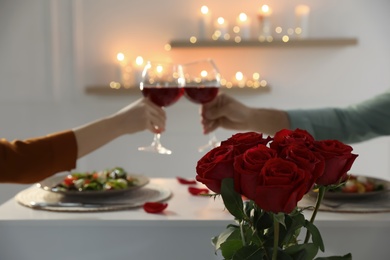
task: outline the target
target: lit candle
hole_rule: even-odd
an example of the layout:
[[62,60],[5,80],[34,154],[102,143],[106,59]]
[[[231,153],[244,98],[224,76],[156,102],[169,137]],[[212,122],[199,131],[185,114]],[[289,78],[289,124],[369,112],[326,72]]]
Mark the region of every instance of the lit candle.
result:
[[306,38],[308,35],[308,28],[309,18],[310,8],[306,5],[297,5],[295,9],[296,26],[295,31],[299,38]]
[[211,36],[211,32],[210,28],[211,24],[211,14],[208,7],[206,6],[202,6],[200,10],[199,25],[199,33],[198,38],[201,39],[206,39],[210,37]]
[[242,39],[250,39],[251,37],[251,22],[247,15],[244,13],[240,13],[238,17],[237,18],[237,24],[239,28],[239,35],[240,35]]
[[214,35],[216,35],[218,39],[226,39],[226,35],[228,35],[228,22],[222,17],[218,17],[218,18],[215,23],[215,30]]
[[144,67],[144,60],[142,56],[137,56],[136,58],[133,66],[134,70],[134,78],[135,84],[139,84],[142,80],[142,74]]
[[241,88],[245,87],[245,84],[246,78],[245,78],[243,73],[239,71],[237,73],[236,71],[235,77],[235,81],[237,86]]
[[258,16],[260,24],[260,36],[262,36],[266,38],[271,36],[271,22],[270,17],[272,13],[272,9],[267,5],[264,5],[260,8]]

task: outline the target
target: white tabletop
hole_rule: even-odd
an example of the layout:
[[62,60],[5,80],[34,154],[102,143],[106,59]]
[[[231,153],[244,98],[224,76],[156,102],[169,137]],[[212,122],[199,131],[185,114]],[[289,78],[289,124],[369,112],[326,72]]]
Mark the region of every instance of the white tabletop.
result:
[[[141,207],[123,211],[76,213],[35,210],[22,206],[12,199],[0,206],[0,259],[4,260],[23,259],[39,260],[50,259],[55,255],[57,260],[68,259],[106,259],[105,255],[111,259],[221,259],[216,256],[210,242],[212,237],[223,231],[227,224],[232,223],[233,217],[226,211],[220,198],[215,199],[209,197],[193,196],[188,191],[188,185],[182,185],[175,178],[168,179],[156,178],[151,180],[151,184],[158,185],[168,188],[172,191],[173,195],[168,201],[168,207],[162,214],[148,214]],[[316,222],[325,242],[326,250],[325,255],[342,254],[352,252],[355,259],[384,259],[387,254],[386,247],[390,232],[390,213],[355,214],[319,212]],[[72,258],[66,253],[69,247],[76,254],[81,258]],[[46,254],[32,252],[36,247],[41,248]],[[92,251],[85,251],[86,247],[93,247]],[[307,211],[307,219],[312,211]],[[108,243],[109,247],[103,246]]]

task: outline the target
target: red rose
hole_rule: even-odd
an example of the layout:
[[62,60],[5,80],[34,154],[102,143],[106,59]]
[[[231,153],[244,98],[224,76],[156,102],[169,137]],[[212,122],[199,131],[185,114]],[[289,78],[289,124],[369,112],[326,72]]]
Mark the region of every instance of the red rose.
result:
[[255,202],[260,208],[266,211],[277,213],[281,212],[289,214],[294,209],[307,191],[307,184],[310,180],[310,174],[306,171],[298,167],[295,163],[279,158],[272,158],[266,162],[261,171],[257,184]]
[[314,150],[319,152],[323,156],[325,160],[325,169],[323,175],[317,179],[316,184],[325,186],[328,185],[337,184],[347,178],[347,174],[358,155],[352,153],[352,147],[341,142],[336,140],[325,140],[323,141],[318,141],[314,143]]
[[284,148],[281,152],[280,157],[293,162],[299,167],[305,170],[310,173],[310,180],[307,192],[312,188],[317,179],[324,173],[325,161],[323,157],[319,152],[315,152],[304,146],[300,144],[290,144]]
[[226,145],[224,146],[220,146],[213,149],[203,156],[198,162],[196,168],[197,175],[196,180],[204,184],[211,190],[217,193],[220,193],[221,181],[225,178],[233,178],[234,172],[233,163],[235,155],[239,155],[232,145]]
[[257,180],[258,176],[267,160],[271,158],[275,158],[277,155],[276,151],[264,145],[261,144],[256,147],[249,149],[243,154],[236,157],[234,161],[234,167],[235,173],[234,178],[236,191],[240,193],[250,199],[254,199]]
[[272,140],[272,138],[268,136],[267,138],[263,138],[263,136],[261,133],[253,132],[248,132],[244,133],[238,133],[233,135],[228,139],[224,141],[221,142],[221,146],[228,145],[232,145],[242,153],[246,151],[248,149],[257,145],[262,144],[266,145],[268,142]]
[[297,144],[301,144],[307,147],[311,147],[314,141],[314,139],[312,135],[305,130],[299,129],[293,130],[283,129],[275,134],[273,141],[270,145],[270,147],[279,151],[280,151],[286,146],[293,143]]

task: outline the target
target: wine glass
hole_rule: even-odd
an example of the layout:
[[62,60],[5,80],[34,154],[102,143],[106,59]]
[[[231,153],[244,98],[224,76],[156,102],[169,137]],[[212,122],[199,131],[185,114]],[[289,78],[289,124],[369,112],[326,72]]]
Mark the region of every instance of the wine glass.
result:
[[[195,103],[199,104],[203,104],[207,103],[211,101],[217,96],[220,86],[220,80],[221,76],[217,67],[212,59],[204,59],[188,63],[183,65],[183,72],[185,81],[184,94],[186,98]],[[209,134],[209,139],[208,143],[198,148],[198,151],[201,152],[211,149],[220,145],[220,142],[218,141],[214,132]]]
[[[161,107],[165,107],[174,104],[184,93],[183,86],[184,88],[184,82],[181,65],[163,62],[148,61],[146,64],[142,74],[142,80],[140,83],[140,89],[142,92],[143,96],[148,98],[155,104]],[[161,134],[157,132],[154,136],[153,142],[148,146],[137,148],[140,151],[156,152],[160,154],[171,154],[172,151],[164,147],[160,142]]]

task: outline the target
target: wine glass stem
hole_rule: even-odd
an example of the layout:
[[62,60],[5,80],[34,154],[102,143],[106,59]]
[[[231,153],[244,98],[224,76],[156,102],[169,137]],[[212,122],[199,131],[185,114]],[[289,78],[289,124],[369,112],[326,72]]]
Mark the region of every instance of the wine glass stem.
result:
[[216,136],[215,132],[211,132],[210,134],[209,132],[209,144],[213,147],[219,146],[218,145],[219,142]]
[[152,146],[157,147],[157,148],[162,146],[161,145],[160,139],[161,135],[160,133],[156,133],[155,135],[154,133],[153,143],[152,141]]

